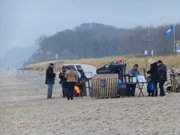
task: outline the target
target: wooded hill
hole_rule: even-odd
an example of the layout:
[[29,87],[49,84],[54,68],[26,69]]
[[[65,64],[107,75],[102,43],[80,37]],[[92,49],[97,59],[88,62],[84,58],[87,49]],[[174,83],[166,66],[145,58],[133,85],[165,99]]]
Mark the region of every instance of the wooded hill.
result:
[[[44,36],[38,39],[39,49],[33,55],[29,60],[28,63],[33,63],[50,60],[59,59],[69,59],[88,58],[92,58],[108,56],[131,55],[143,55],[145,49],[149,51],[153,49],[156,55],[172,53],[173,51],[173,37],[165,37],[164,34],[167,29],[168,29],[168,25],[165,25],[157,27],[138,27],[130,29],[124,29],[102,24],[94,23],[85,23],[71,30],[67,30],[61,31],[49,37]],[[176,39],[180,39],[180,23],[176,27]]]

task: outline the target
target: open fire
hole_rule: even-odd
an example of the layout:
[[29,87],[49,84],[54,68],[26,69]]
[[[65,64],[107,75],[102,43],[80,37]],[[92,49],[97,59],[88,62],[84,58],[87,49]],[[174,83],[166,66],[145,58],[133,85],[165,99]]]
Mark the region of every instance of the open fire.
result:
[[74,88],[75,93],[78,97],[80,95],[81,91],[81,89],[79,85],[75,85]]

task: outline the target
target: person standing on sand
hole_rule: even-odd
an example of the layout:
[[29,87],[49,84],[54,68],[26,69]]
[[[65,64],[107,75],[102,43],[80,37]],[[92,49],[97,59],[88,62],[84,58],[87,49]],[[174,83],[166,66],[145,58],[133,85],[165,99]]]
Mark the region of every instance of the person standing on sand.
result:
[[158,79],[159,78],[158,75],[158,69],[157,62],[155,62],[150,65],[150,70],[146,72],[149,74],[150,74],[150,78],[153,85],[154,85],[155,91],[152,95],[153,97],[155,93],[155,96],[158,96],[158,91],[157,87]]
[[54,72],[54,64],[52,63],[50,63],[46,71],[46,75],[45,84],[47,84],[48,88],[47,99],[48,99],[52,98],[53,84],[54,86],[56,74]]
[[81,85],[81,94],[80,94],[82,97],[87,94],[86,91],[86,81],[88,81],[88,79],[85,74],[83,70],[84,69],[80,69],[78,70],[80,74],[80,76],[79,81]]
[[74,87],[76,82],[77,84],[78,80],[78,74],[74,69],[70,68],[66,71],[65,77],[67,82],[68,89],[67,92],[67,99],[70,100],[70,99],[73,100],[74,94]]
[[68,96],[67,95],[67,85],[65,76],[66,70],[63,66],[62,69],[62,70],[59,74],[60,83],[59,81],[60,85],[61,84],[63,96],[64,97]]
[[[135,64],[132,69],[131,69],[129,73],[131,75],[129,76],[136,77],[137,78],[139,74],[140,76],[139,65],[138,64]],[[136,83],[132,83],[134,84],[130,84],[129,87],[129,92],[130,96],[135,96]]]
[[164,84],[167,80],[167,68],[165,64],[160,60],[157,62],[158,68],[158,77],[159,75],[158,79],[160,91],[160,96],[165,96],[164,85]]

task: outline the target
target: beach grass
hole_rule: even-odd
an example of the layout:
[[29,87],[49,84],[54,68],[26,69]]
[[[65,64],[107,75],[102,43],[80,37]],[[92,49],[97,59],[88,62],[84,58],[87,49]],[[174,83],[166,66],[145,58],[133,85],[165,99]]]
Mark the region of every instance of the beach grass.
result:
[[46,69],[49,63],[54,63],[56,68],[61,68],[63,64],[88,64],[93,65],[98,68],[99,67],[105,64],[122,59],[126,61],[129,69],[131,67],[136,63],[140,65],[138,66],[143,69],[144,68],[148,68],[149,65],[155,61],[160,60],[161,60],[167,65],[171,68],[172,67],[179,67],[180,65],[180,54],[176,54],[178,55],[165,55],[150,57],[152,56],[117,56],[113,56],[97,58],[78,59],[58,60],[48,61],[47,61],[39,63],[31,64],[25,66],[25,68],[36,70],[37,70],[41,69],[42,70]]

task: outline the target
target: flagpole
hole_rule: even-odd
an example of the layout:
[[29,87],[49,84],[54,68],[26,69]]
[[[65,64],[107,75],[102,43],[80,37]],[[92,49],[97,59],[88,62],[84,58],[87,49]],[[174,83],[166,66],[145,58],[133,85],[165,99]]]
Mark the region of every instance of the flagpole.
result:
[[174,50],[174,54],[176,54],[176,25],[173,25],[173,38]]

